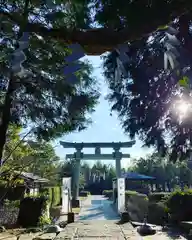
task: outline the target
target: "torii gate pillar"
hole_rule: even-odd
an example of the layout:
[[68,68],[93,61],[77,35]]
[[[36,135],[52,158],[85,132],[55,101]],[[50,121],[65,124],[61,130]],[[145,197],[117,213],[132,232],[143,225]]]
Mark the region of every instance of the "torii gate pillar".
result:
[[75,171],[73,173],[73,187],[72,185],[73,192],[72,197],[73,195],[73,199],[77,199],[79,195],[79,185],[80,169],[81,157],[82,153],[80,148],[78,149],[76,149],[76,151],[74,155],[75,157],[75,169],[74,169]]
[[113,149],[115,150],[114,155],[115,160],[116,174],[117,179],[120,178],[121,178],[121,165],[122,153],[118,151],[120,150],[118,149]]

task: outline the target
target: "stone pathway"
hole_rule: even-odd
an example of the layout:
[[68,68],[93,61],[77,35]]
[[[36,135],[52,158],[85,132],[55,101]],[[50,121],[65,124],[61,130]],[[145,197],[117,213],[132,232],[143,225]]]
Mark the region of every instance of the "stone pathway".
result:
[[155,240],[153,239],[158,240],[185,240],[187,239],[179,234],[168,233],[162,232],[158,232],[154,235],[150,236],[146,236],[141,239],[144,240]]
[[83,202],[82,203],[81,210],[77,219],[78,221],[87,220],[116,220],[116,221],[120,220],[120,218],[117,213],[113,210],[112,206],[112,202],[108,200],[103,196],[90,196]]
[[132,240],[139,240],[140,238],[138,234],[132,226],[132,225],[128,223],[123,225],[118,224],[120,218],[116,212],[113,209],[111,205],[113,203],[102,196],[91,196],[81,203],[81,210],[77,218],[75,223],[67,225],[64,231],[61,232],[56,238],[57,240],[68,239],[79,239],[84,240],[94,239],[123,240],[127,239]]
[[140,238],[136,231],[132,227],[130,224],[120,225],[116,224],[116,222],[112,220],[99,220],[97,221],[93,220],[89,221],[85,220],[85,221],[73,223],[68,225],[63,232],[60,233],[56,238],[56,240],[71,239],[85,240],[98,239],[119,240],[123,240],[127,239],[132,240],[139,240]]

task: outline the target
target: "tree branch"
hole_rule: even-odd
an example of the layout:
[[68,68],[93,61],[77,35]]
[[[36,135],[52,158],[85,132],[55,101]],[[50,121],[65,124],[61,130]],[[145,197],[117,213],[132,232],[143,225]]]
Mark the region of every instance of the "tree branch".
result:
[[33,130],[35,129],[33,128],[29,130],[23,137],[23,138],[18,141],[14,147],[9,153],[7,157],[4,159],[3,164],[10,158],[13,153],[20,145],[24,140],[32,131]]
[[[192,0],[174,0],[172,4],[173,5],[170,12],[164,13],[162,18],[157,18],[152,22],[140,21],[140,25],[136,28],[133,29],[129,28],[124,28],[120,30],[116,30],[107,28],[102,28],[78,30],[79,29],[70,30],[63,27],[55,29],[49,29],[38,23],[28,23],[28,31],[38,33],[45,37],[52,37],[57,40],[62,42],[63,40],[66,44],[79,43],[83,47],[87,55],[99,55],[107,51],[111,51],[115,49],[118,45],[126,42],[130,42],[141,38],[144,36],[148,35],[152,32],[156,31],[159,26],[165,25],[184,14],[192,10]],[[15,17],[11,13],[5,12],[1,9],[1,14],[6,15],[11,20],[20,25],[22,24],[22,19]]]

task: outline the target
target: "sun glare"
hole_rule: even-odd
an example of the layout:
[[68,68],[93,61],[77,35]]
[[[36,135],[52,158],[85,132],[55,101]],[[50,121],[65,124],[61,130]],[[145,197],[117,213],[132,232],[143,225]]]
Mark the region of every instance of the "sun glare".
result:
[[191,104],[188,103],[182,100],[175,102],[174,105],[174,111],[179,118],[181,122],[184,118],[186,118],[191,107]]
[[184,115],[184,117],[187,113],[189,109],[189,104],[185,103],[187,102],[181,101],[182,102],[178,103],[177,109],[179,114]]

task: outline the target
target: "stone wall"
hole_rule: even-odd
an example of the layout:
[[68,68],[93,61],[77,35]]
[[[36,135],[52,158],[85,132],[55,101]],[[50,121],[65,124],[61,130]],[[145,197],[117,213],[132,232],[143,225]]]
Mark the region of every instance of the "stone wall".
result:
[[19,208],[13,207],[12,208],[8,207],[0,207],[0,225],[13,225],[17,223],[18,213],[19,215]]

